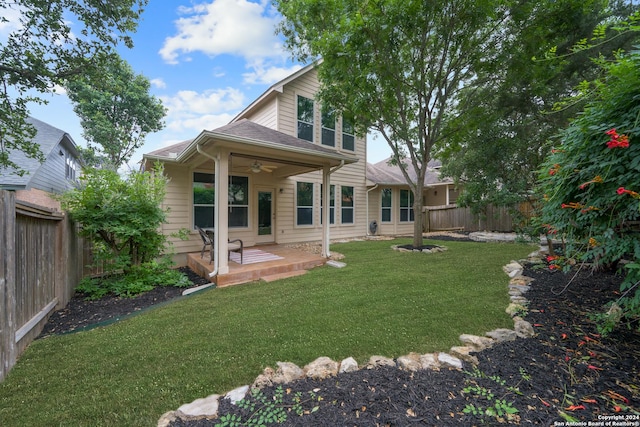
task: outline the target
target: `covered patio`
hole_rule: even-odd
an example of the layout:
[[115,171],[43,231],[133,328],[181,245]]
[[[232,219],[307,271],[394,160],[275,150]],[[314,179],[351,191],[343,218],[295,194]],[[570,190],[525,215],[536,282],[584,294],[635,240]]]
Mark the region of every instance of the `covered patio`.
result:
[[190,268],[199,275],[214,282],[219,287],[245,283],[258,280],[271,281],[303,274],[309,269],[323,265],[328,260],[318,254],[314,254],[291,246],[274,244],[247,247],[244,251],[243,265],[239,263],[239,259],[232,253],[232,258],[228,263],[229,270],[225,273],[219,274],[212,278],[210,276],[214,269],[214,265],[210,260],[207,251],[202,259],[200,252],[189,253],[187,257],[187,263]]

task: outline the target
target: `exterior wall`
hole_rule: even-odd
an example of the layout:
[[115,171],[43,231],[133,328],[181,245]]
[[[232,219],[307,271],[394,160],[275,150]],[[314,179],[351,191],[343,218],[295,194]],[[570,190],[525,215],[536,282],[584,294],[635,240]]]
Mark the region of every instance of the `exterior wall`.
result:
[[[414,222],[400,222],[400,189],[408,189],[408,187],[400,187],[380,186],[369,192],[369,222],[375,220],[378,224],[377,235],[409,235],[413,234]],[[381,196],[383,188],[391,188],[392,194],[391,221],[387,222],[382,222],[381,217]]]
[[425,189],[423,194],[424,194],[423,202],[424,206],[439,206],[447,204],[447,186],[438,186]]
[[260,107],[246,116],[246,118],[256,123],[269,128],[273,129],[278,130],[278,99],[274,97],[267,102],[266,102]]
[[[66,158],[71,155],[63,145],[64,144],[60,144],[52,150],[46,159],[37,170],[30,182],[30,187],[42,190],[51,193],[61,193],[73,187],[73,181],[68,180],[65,175]],[[72,156],[76,164],[78,159]],[[79,175],[79,170],[75,172]]]

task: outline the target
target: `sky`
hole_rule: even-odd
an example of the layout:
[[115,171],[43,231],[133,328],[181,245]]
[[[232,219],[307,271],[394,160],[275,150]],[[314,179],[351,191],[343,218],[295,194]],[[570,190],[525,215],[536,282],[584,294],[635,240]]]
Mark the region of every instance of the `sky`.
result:
[[[179,142],[196,137],[204,129],[210,130],[225,125],[273,84],[306,65],[292,61],[291,56],[284,48],[283,38],[276,34],[276,27],[281,17],[268,0],[232,0],[190,1],[186,0],[168,1],[150,0],[142,16],[137,32],[132,35],[134,46],[132,50],[123,46],[117,51],[132,67],[135,73],[145,75],[151,81],[151,94],[159,98],[167,109],[163,131],[147,135],[145,144],[135,152],[129,164],[135,169],[143,154]],[[79,121],[67,96],[63,93],[44,97],[50,102],[45,105],[31,105],[31,115],[69,133],[77,145],[86,146]],[[368,136],[367,161],[375,163],[388,157],[390,150],[382,139]]]

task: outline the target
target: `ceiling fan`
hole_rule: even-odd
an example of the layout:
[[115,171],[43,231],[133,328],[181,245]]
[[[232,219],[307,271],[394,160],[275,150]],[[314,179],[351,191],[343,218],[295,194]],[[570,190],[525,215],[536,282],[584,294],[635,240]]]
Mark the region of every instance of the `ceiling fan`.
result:
[[256,160],[251,165],[247,171],[250,171],[254,173],[259,173],[263,171],[269,173],[274,172],[272,171],[278,167],[276,166],[264,165]]

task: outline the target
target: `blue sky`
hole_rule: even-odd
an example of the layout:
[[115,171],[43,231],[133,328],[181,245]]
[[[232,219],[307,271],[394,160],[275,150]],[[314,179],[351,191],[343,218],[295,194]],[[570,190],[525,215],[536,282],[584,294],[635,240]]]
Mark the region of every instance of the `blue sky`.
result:
[[[270,1],[226,0],[215,0],[204,2],[181,0],[168,2],[151,0],[142,16],[137,32],[133,35],[134,49],[119,48],[120,55],[129,62],[136,73],[145,75],[152,83],[151,93],[161,99],[168,111],[165,130],[147,136],[145,145],[135,153],[130,164],[133,168],[144,153],[197,136],[204,129],[213,129],[226,124],[240,111],[274,83],[294,72],[303,65],[292,61],[289,53],[284,50],[282,38],[274,33],[280,17]],[[49,104],[31,107],[31,115],[69,133],[78,145],[85,145],[80,124],[67,97],[63,94],[48,96]],[[383,140],[368,137],[368,161],[374,163],[388,157],[390,151]]]

